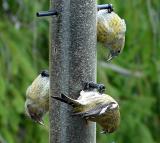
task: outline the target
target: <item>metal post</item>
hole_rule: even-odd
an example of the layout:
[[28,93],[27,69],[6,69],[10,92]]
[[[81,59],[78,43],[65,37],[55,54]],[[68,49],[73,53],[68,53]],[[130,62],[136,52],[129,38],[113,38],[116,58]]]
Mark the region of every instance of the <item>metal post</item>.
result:
[[[58,96],[62,93],[66,94],[75,99],[79,96],[79,93],[82,88],[82,81],[96,81],[96,13],[97,9],[95,0],[51,0],[51,8],[62,12],[57,16],[52,17],[50,29],[51,34],[50,41],[51,45],[50,50],[50,70],[51,80],[50,95],[54,95]],[[79,117],[72,117],[72,107],[54,100],[55,99],[50,98],[50,143],[96,143],[96,130],[95,123],[91,122],[87,122]]]

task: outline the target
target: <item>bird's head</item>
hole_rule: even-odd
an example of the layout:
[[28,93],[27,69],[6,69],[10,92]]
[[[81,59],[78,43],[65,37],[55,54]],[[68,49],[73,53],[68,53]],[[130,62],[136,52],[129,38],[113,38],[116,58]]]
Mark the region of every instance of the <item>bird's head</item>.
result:
[[111,61],[114,57],[116,57],[121,53],[121,49],[117,49],[113,50],[110,50],[109,55],[107,57],[107,61]]
[[114,43],[110,44],[109,53],[109,55],[107,57],[107,61],[109,61],[113,59],[115,57],[119,56],[119,54],[121,54],[124,48],[125,38],[125,37],[121,35],[122,36],[119,35],[118,41],[117,39]]
[[31,118],[32,120],[42,125],[44,125],[43,120],[44,119],[42,119],[44,114],[44,110],[40,107],[37,106],[37,104],[31,103],[30,103],[28,99],[25,104],[25,109],[27,116]]

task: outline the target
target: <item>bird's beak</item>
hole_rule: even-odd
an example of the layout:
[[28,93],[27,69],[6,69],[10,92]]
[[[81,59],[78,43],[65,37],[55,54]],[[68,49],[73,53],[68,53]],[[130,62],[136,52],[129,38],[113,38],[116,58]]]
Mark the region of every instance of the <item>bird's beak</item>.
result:
[[109,55],[107,57],[107,62],[111,61],[114,57],[118,56],[119,53],[115,51],[110,51]]
[[107,62],[111,61],[113,58],[113,57],[112,53],[108,53],[110,54],[107,56]]
[[100,133],[103,134],[108,134],[107,131],[102,130]]
[[38,121],[39,124],[44,125],[44,121],[42,119]]

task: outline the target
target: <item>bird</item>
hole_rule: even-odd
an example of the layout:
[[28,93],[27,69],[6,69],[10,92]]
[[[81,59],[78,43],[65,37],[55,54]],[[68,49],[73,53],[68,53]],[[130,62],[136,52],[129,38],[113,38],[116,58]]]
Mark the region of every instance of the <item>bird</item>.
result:
[[126,24],[124,19],[121,19],[114,11],[110,10],[102,9],[97,12],[97,41],[101,43],[106,47],[109,49],[109,55],[107,57],[107,61],[109,61],[116,56],[118,56],[123,50],[125,43],[125,42]]
[[50,83],[49,74],[47,70],[43,70],[27,89],[26,92],[25,110],[26,113],[28,117],[29,117],[34,121],[38,123],[43,125],[43,116],[48,112],[49,108],[49,87]]
[[62,93],[60,97],[58,96],[51,96],[52,98],[60,101],[72,106],[73,108],[73,116],[79,116],[87,120],[87,121],[91,121],[96,122],[101,125],[103,129],[103,133],[111,133],[115,131],[118,127],[120,123],[120,115],[119,106],[115,99],[108,95],[103,93],[101,93],[97,90],[93,89],[91,90],[82,90],[80,91],[80,95],[76,100],[69,97],[63,94]]

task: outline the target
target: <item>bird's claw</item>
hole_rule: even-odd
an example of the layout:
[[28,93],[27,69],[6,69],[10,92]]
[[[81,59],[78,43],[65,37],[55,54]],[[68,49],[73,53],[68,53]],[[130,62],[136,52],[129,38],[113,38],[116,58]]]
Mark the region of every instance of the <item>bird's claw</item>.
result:
[[85,82],[84,85],[83,90],[88,90],[97,89],[99,93],[103,93],[105,90],[105,86],[103,84],[99,84],[92,82]]
[[110,4],[109,3],[108,13],[112,13],[110,12],[114,11],[113,6]]

